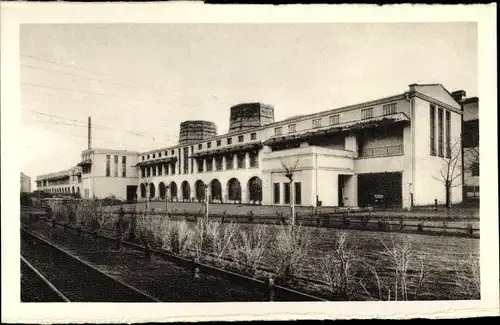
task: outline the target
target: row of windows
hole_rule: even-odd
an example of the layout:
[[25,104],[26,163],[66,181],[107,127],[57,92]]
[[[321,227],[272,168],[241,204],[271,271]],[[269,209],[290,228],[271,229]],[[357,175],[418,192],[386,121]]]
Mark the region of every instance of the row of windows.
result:
[[[273,192],[274,204],[281,204],[281,183],[274,183],[273,186]],[[301,203],[301,182],[294,182],[294,188],[295,204],[300,205]],[[290,202],[291,195],[290,188],[290,183],[284,183],[284,200],[283,204],[289,204]]]
[[[451,112],[442,108],[438,108],[432,104],[430,106],[430,153],[432,156],[436,156],[436,154],[440,157],[444,157],[446,153],[446,157],[447,158],[451,158]],[[437,153],[436,150],[436,131],[437,133]],[[437,113],[437,131],[436,128],[436,111]],[[446,140],[444,135],[446,127]],[[445,151],[445,145],[446,147],[446,152]]]
[[[110,155],[106,155],[106,177],[110,177],[111,175],[110,167],[111,163],[111,157]],[[113,176],[118,178],[118,171],[119,157],[120,156],[114,155],[114,172]],[[121,171],[122,171],[121,175],[122,177],[126,177],[126,156],[122,156],[122,162],[121,160],[122,166]]]
[[[223,170],[223,156],[216,156],[215,159],[197,159],[197,171],[200,173],[204,171],[204,163],[206,166],[206,172],[219,171]],[[238,169],[242,169],[246,168],[246,156],[245,152],[240,154],[236,154],[236,165]],[[250,152],[249,155],[249,167],[254,168],[258,167],[258,152]],[[226,170],[230,170],[234,169],[234,155],[226,155]]]
[[[162,156],[162,152],[158,152],[156,155],[156,153],[145,155],[142,156],[142,160],[151,159],[155,159],[156,157],[161,158]],[[244,135],[239,135],[237,139],[238,143],[241,143],[245,141],[245,139]],[[233,137],[230,137],[226,138],[226,145],[231,145],[233,142]],[[257,133],[251,133],[250,136],[250,140],[252,141],[257,139]],[[218,147],[222,146],[222,140],[216,140],[215,143],[216,147]],[[206,148],[208,149],[212,148],[212,141],[206,143]],[[203,148],[203,144],[201,143],[197,146],[198,150],[202,150]],[[175,152],[173,149],[169,152],[174,156]],[[164,151],[164,155],[166,156],[168,155],[168,151]],[[191,150],[194,151],[194,147],[191,147]]]
[[141,177],[149,177],[153,176],[154,177],[158,175],[158,176],[162,176],[164,174],[165,176],[170,175],[175,175],[176,173],[176,168],[175,164],[169,164],[167,165],[162,165],[149,167],[145,167],[141,168]]
[[[383,115],[387,115],[396,113],[396,103],[390,103],[392,104],[383,105]],[[361,119],[367,119],[373,117],[373,108],[361,109]],[[336,115],[329,116],[329,125],[334,125],[339,124],[339,114],[334,114]],[[312,128],[318,128],[322,127],[322,118],[312,119]],[[296,132],[296,124],[288,124],[288,133],[292,133]],[[277,127],[273,130],[275,135],[280,135],[284,133],[282,127]]]

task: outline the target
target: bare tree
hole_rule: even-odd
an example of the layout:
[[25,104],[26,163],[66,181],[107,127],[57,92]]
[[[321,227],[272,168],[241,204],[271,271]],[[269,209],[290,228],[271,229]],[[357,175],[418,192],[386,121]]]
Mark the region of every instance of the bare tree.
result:
[[297,170],[297,167],[299,162],[299,158],[298,156],[294,164],[289,164],[287,165],[282,159],[281,164],[284,169],[285,175],[285,177],[289,179],[290,183],[290,204],[291,222],[291,226],[292,232],[293,232],[295,224],[295,203],[294,182],[294,176]]
[[442,166],[440,170],[440,175],[438,176],[433,175],[432,177],[437,180],[438,180],[444,184],[445,188],[446,207],[451,209],[451,201],[452,203],[451,194],[452,188],[461,185],[461,182],[456,182],[461,180],[462,173],[461,162],[462,157],[461,152],[461,140],[456,138],[441,159],[442,161]]

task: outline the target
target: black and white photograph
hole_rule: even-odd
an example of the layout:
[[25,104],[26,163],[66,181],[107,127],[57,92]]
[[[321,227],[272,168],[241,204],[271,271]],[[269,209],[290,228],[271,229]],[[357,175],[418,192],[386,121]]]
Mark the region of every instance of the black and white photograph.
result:
[[[496,85],[483,89],[496,69],[496,59],[481,59],[481,44],[497,42],[479,37],[484,25],[474,18],[451,20],[446,16],[428,21],[356,21],[272,20],[260,22],[229,20],[193,20],[137,21],[111,17],[105,22],[72,8],[68,17],[47,14],[49,21],[19,23],[11,55],[2,58],[2,84],[9,70],[16,73],[11,81],[18,93],[8,93],[18,108],[7,106],[2,92],[2,203],[5,189],[17,186],[3,184],[20,174],[19,196],[9,189],[10,201],[20,202],[7,218],[2,208],[2,228],[13,236],[16,274],[9,281],[19,295],[7,298],[21,309],[34,307],[39,322],[58,322],[43,316],[42,310],[89,303],[117,304],[116,310],[178,302],[187,313],[219,302],[228,313],[233,303],[249,315],[256,306],[292,313],[307,305],[318,315],[340,303],[351,308],[349,316],[366,315],[358,303],[370,303],[374,316],[399,304],[419,303],[427,318],[432,303],[462,303],[498,316],[498,239],[496,123]],[[146,309],[145,320],[157,319],[153,309]],[[5,114],[13,114],[12,124],[6,125]],[[7,140],[15,152],[3,152]],[[3,165],[7,155],[13,170]]]

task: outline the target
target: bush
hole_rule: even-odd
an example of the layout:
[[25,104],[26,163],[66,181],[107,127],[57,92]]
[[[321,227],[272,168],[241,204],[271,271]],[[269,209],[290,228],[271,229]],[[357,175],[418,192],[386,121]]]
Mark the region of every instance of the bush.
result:
[[352,288],[353,278],[354,273],[353,270],[353,264],[356,258],[352,247],[347,242],[347,232],[340,232],[335,241],[335,246],[333,250],[325,255],[321,261],[321,268],[324,272],[324,276],[331,292],[344,297],[348,297],[350,289]]
[[268,246],[269,238],[269,226],[258,224],[253,226],[247,231],[240,231],[236,237],[231,248],[231,256],[238,262],[238,266],[241,271],[250,275],[254,275],[258,267],[262,262]]
[[286,226],[277,226],[277,232],[273,242],[271,245],[271,250],[270,252],[275,262],[273,266],[277,276],[278,280],[284,283],[290,282],[292,279],[302,275],[306,265],[306,258],[309,252],[311,241],[311,232],[308,228],[296,227],[292,232],[292,227]]

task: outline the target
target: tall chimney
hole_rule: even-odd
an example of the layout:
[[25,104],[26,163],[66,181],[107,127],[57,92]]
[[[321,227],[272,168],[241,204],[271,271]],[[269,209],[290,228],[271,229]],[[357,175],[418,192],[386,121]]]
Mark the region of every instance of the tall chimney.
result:
[[90,151],[91,147],[91,117],[88,117],[88,148]]

